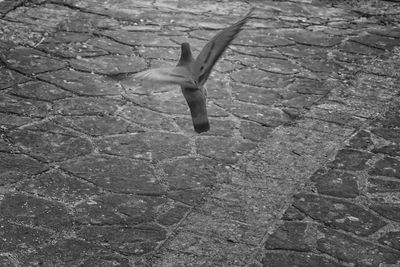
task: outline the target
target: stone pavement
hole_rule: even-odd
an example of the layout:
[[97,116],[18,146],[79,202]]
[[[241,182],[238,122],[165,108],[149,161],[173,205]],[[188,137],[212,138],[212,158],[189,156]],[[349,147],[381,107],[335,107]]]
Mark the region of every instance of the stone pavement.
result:
[[[400,48],[400,4],[395,1],[237,1],[155,1],[0,0],[0,266],[319,266],[400,266]],[[217,65],[207,84],[209,95],[210,132],[199,135],[194,132],[185,100],[176,86],[145,87],[128,78],[130,74],[155,66],[174,65],[179,57],[179,43],[189,41],[197,53],[211,36],[246,13],[251,6],[257,7],[251,19]]]

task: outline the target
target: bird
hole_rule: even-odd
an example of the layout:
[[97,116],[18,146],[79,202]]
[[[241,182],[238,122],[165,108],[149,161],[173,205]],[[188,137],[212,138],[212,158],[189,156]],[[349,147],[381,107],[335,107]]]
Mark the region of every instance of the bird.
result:
[[207,100],[207,90],[205,84],[215,64],[220,58],[230,43],[234,40],[250,17],[251,13],[255,10],[253,6],[244,17],[235,23],[219,32],[212,38],[206,44],[194,60],[189,43],[185,42],[181,44],[181,53],[179,61],[175,67],[168,67],[154,68],[139,72],[134,75],[134,79],[151,81],[161,83],[180,85],[182,93],[189,107],[192,119],[194,130],[198,133],[207,132],[210,128],[207,112],[206,104]]

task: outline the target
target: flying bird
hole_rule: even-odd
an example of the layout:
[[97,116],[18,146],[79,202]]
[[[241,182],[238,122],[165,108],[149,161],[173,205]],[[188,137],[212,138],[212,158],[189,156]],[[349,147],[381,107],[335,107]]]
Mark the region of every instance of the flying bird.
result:
[[189,43],[181,43],[181,54],[177,67],[155,68],[140,72],[135,74],[134,78],[142,80],[148,80],[161,83],[177,84],[181,86],[182,92],[190,109],[194,128],[197,133],[206,132],[210,128],[206,109],[207,91],[204,86],[215,64],[232,41],[238,34],[249,18],[254,9],[253,7],[243,18],[234,24],[224,29],[214,36],[204,47],[199,54],[196,59],[193,58]]

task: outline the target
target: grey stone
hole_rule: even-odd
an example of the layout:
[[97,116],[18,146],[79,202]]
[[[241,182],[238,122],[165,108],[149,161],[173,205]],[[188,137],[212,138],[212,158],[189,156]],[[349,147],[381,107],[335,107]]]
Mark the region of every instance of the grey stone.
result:
[[208,188],[197,188],[191,189],[183,188],[185,189],[177,190],[168,190],[167,195],[168,197],[172,199],[186,204],[192,206],[194,206],[201,202],[207,194],[210,189]]
[[399,40],[396,38],[392,37],[382,36],[371,34],[370,35],[366,35],[349,39],[352,41],[366,45],[372,47],[387,50],[392,50],[394,47],[399,46]]
[[47,116],[51,108],[50,104],[42,101],[34,100],[27,99],[18,97],[12,97],[5,94],[0,94],[0,112],[5,113],[17,114],[21,116],[38,117],[43,117]]
[[117,250],[126,255],[140,255],[154,251],[157,245],[157,242],[164,240],[166,237],[166,231],[162,228],[160,226],[148,224],[149,225],[142,225],[134,227],[124,226],[86,226],[79,230],[77,235],[89,241],[104,242],[108,243],[113,250]]
[[39,81],[31,81],[33,82],[24,83],[14,87],[10,92],[13,94],[26,98],[39,99],[39,100],[50,101],[61,99],[72,96],[72,94],[55,86],[51,84]]
[[368,179],[368,192],[373,193],[394,193],[400,191],[400,181],[397,181],[385,180],[377,178],[371,178],[373,177],[369,178]]
[[328,229],[321,229],[324,236],[317,241],[319,250],[345,262],[354,264],[357,266],[372,266],[377,267],[384,263],[389,264],[395,264],[399,262],[400,258],[400,252],[392,249],[382,247],[366,241],[354,238],[354,237]]
[[41,174],[33,179],[22,182],[18,187],[20,189],[33,194],[37,194],[60,201],[67,202],[74,202],[85,199],[92,196],[100,193],[99,189],[93,186],[74,177],[69,176],[57,170],[52,170],[52,171]]
[[289,84],[289,79],[287,75],[277,74],[256,69],[245,68],[234,72],[231,74],[231,78],[235,81],[244,83],[250,85],[268,88],[276,88],[283,87]]
[[[123,194],[114,194],[101,195],[97,195],[79,203],[74,209],[74,220],[81,224],[90,225],[138,225],[155,221],[161,210],[165,210],[167,212],[177,206],[175,202],[168,203],[166,199],[156,195],[146,196],[138,196]],[[166,208],[167,205],[170,208]]]
[[306,216],[302,213],[296,208],[294,206],[290,206],[285,212],[282,216],[282,219],[285,220],[290,220],[288,221],[295,220],[303,220]]
[[162,192],[162,188],[156,178],[153,170],[147,162],[121,158],[106,156],[89,156],[87,157],[72,160],[61,165],[62,168],[97,185],[109,190],[116,192],[136,193],[160,194]]
[[55,114],[67,115],[71,116],[72,115],[94,115],[113,114],[119,108],[123,105],[122,101],[114,99],[108,98],[89,98],[79,97],[77,98],[70,98],[58,101],[54,104],[53,109]]
[[92,72],[100,74],[113,75],[118,74],[138,72],[143,70],[147,67],[144,59],[134,56],[120,56],[115,55],[111,56],[101,56],[93,58],[70,59],[71,66],[75,69],[87,72]]
[[117,31],[111,31],[107,30],[102,33],[105,35],[124,44],[129,45],[139,46],[145,44],[148,46],[167,47],[178,47],[178,45],[173,42],[166,36],[160,36],[159,34],[150,32],[141,32],[125,31],[121,30]]
[[379,153],[388,155],[392,157],[399,157],[400,155],[400,145],[389,145],[381,147],[377,148],[375,148],[371,151],[374,153]]
[[363,170],[367,168],[368,167],[366,163],[368,160],[372,158],[372,154],[369,153],[356,150],[348,149],[341,149],[337,154],[334,161],[330,162],[328,165],[329,167],[334,168],[351,171]]
[[189,154],[190,150],[188,137],[178,134],[154,132],[144,132],[136,134],[112,137],[105,137],[96,141],[101,152],[113,155],[126,156],[124,157],[152,160],[157,160],[157,161],[165,159]]
[[317,235],[317,231],[315,226],[302,222],[285,222],[280,227],[267,237],[265,244],[265,248],[269,250],[280,249],[287,250],[302,251],[307,252],[312,250],[315,246],[314,242],[315,242]]
[[177,205],[166,212],[157,217],[157,222],[162,225],[167,226],[173,225],[178,223],[183,219],[184,219],[186,214],[188,213],[190,209],[189,207]]
[[[400,142],[400,129],[397,127],[386,127],[388,128],[384,127],[382,128],[372,129],[371,132],[391,142],[399,144]],[[396,124],[398,124],[394,121],[391,122]]]
[[25,155],[17,154],[6,153],[0,152],[0,177],[1,175],[0,185],[4,186],[10,183],[18,182],[25,178],[38,174],[46,170],[48,167],[29,157]]
[[393,177],[400,178],[400,161],[394,158],[390,157],[384,157],[384,158],[378,161],[374,164],[374,168],[369,171],[369,174],[376,175]]
[[360,43],[351,41],[350,40],[345,42],[341,45],[341,49],[346,52],[351,53],[359,54],[364,55],[372,56],[373,55],[379,55],[383,53],[384,51],[380,49],[371,47]]
[[351,232],[357,235],[364,236],[370,235],[386,225],[384,221],[370,212],[352,203],[337,199],[330,198],[309,194],[299,194],[295,196],[295,201],[293,205],[304,213],[316,220],[322,222],[335,228]]
[[0,205],[1,216],[6,219],[11,220],[20,224],[26,224],[35,226],[48,228],[59,231],[68,229],[71,225],[71,217],[68,213],[67,208],[62,204],[19,193],[10,193],[5,196]]
[[[209,159],[193,158],[184,158],[182,159],[178,159],[169,163],[163,164],[163,169],[166,175],[166,181],[168,185],[171,190],[184,190],[200,188],[205,187],[213,187],[218,181],[218,175],[223,169],[217,161]],[[195,194],[194,196],[195,200],[197,198]]]
[[349,140],[349,147],[355,149],[366,149],[373,144],[370,133],[364,130],[361,130]]
[[28,78],[17,72],[10,70],[5,67],[0,65],[0,81],[1,81],[0,85],[0,89],[4,89],[14,85],[20,83],[24,82],[28,80]]
[[271,105],[279,100],[280,98],[278,93],[270,89],[252,86],[247,85],[238,83],[233,83],[231,84],[232,88],[232,94],[236,99],[241,101],[259,104],[266,105]]
[[240,157],[244,153],[255,148],[255,144],[251,142],[241,141],[237,141],[232,138],[220,137],[209,137],[205,138],[197,139],[196,142],[197,149],[199,154],[229,163],[235,163]]
[[389,246],[395,249],[400,250],[400,232],[398,231],[392,231],[386,233],[380,238],[378,240],[381,244]]
[[96,74],[82,72],[71,70],[59,70],[61,71],[49,72],[39,75],[40,78],[56,85],[64,89],[82,96],[95,96],[116,95],[120,95],[121,91],[121,87],[114,81],[103,76]]
[[398,222],[400,222],[400,205],[396,204],[378,203],[374,204],[371,204],[369,207],[377,213],[391,220]]
[[273,130],[275,128],[273,127],[269,127],[261,125],[260,124],[248,121],[242,120],[240,124],[240,126],[239,130],[244,139],[248,139],[252,141],[258,141],[256,142],[262,141],[268,138]]
[[345,266],[333,260],[316,254],[308,253],[301,252],[289,251],[283,253],[279,253],[273,252],[268,251],[264,256],[262,260],[263,267],[287,267],[291,266],[302,267],[343,267]]
[[25,130],[18,130],[11,133],[9,136],[14,143],[28,153],[47,162],[60,161],[71,158],[88,154],[92,152],[92,145],[90,141],[84,138],[63,134],[48,132]]
[[15,69],[27,74],[36,74],[45,72],[55,70],[61,69],[67,66],[67,63],[56,59],[50,58],[44,53],[34,49],[30,48],[21,47],[17,47],[9,51],[5,55],[5,60],[8,65]]
[[339,197],[354,198],[359,195],[358,182],[357,177],[351,174],[344,172],[334,170],[330,170],[326,171],[320,170],[313,174],[310,179],[317,184],[316,186],[319,193]]
[[307,45],[325,47],[331,47],[340,44],[342,40],[342,37],[336,36],[330,36],[330,35],[323,32],[317,32],[301,30],[302,31],[292,33],[285,35],[292,39],[297,43]]

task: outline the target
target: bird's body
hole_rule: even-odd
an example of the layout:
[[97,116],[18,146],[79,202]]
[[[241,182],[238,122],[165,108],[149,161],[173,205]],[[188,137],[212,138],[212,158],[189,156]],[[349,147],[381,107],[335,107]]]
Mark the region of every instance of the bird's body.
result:
[[247,21],[253,9],[247,15],[234,24],[220,32],[210,40],[200,52],[196,59],[193,58],[189,43],[182,43],[181,48],[181,56],[176,67],[168,68],[156,68],[137,73],[135,77],[139,79],[151,80],[157,82],[179,84],[190,109],[193,123],[195,131],[199,133],[208,131],[210,127],[208,119],[206,105],[207,91],[204,85],[210,74],[214,65],[221,56],[231,42],[241,30],[243,26]]

